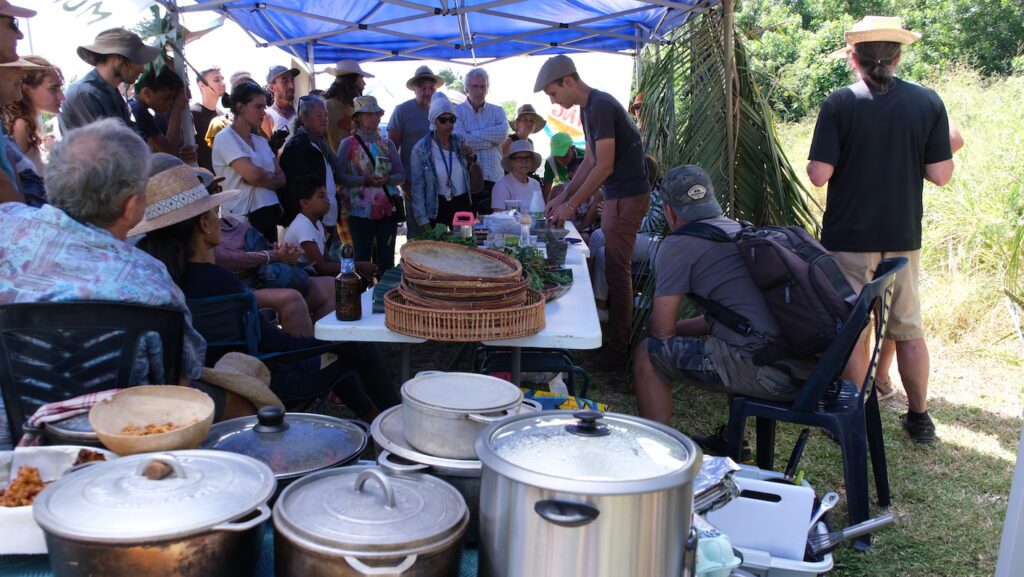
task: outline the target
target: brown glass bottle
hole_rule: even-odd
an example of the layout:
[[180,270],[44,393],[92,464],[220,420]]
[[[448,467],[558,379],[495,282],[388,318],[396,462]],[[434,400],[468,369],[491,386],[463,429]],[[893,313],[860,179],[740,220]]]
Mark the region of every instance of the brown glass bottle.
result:
[[355,269],[354,250],[352,245],[344,245],[342,249],[342,272],[335,278],[336,300],[336,318],[341,321],[355,321],[361,319],[361,294],[364,289],[364,284],[360,276]]

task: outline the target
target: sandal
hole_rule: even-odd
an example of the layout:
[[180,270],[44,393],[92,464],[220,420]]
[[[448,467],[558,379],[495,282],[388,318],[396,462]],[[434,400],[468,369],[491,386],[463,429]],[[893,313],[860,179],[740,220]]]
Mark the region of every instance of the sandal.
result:
[[891,382],[891,378],[884,380],[884,382],[876,380],[875,385],[878,403],[880,403],[896,395],[896,391]]

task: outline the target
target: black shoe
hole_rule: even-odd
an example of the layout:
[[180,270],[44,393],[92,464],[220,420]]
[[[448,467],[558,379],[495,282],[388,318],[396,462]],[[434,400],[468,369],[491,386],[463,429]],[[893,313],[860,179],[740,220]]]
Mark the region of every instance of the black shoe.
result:
[[[690,437],[708,454],[711,455],[726,456],[727,452],[728,442],[726,436],[726,426],[722,425],[715,433],[708,435],[695,435]],[[749,443],[745,438],[742,443],[740,462],[747,463],[753,461],[753,456],[749,447]]]
[[914,442],[922,444],[933,444],[937,439],[935,428],[934,424],[927,412],[923,413],[923,417],[911,419],[909,412],[900,416],[900,421],[910,437]]

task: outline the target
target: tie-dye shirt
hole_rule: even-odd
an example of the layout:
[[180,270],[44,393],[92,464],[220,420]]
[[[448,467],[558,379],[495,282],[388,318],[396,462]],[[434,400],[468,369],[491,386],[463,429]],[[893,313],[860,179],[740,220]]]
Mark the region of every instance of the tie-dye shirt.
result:
[[[388,195],[400,195],[397,187],[405,178],[400,156],[394,144],[386,138],[381,139],[379,135],[358,131],[366,149],[354,135],[342,141],[338,153],[340,186],[349,200],[349,216],[376,220],[389,217],[393,211]],[[383,187],[374,187],[365,185],[363,180],[365,176],[370,174],[389,175],[389,183]],[[373,156],[373,161],[367,153],[367,148]]]

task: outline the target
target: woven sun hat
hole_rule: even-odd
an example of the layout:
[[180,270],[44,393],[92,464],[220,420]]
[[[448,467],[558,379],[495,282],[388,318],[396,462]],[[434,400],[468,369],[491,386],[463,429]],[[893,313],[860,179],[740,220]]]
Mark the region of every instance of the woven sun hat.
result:
[[128,232],[128,236],[137,236],[181,222],[204,213],[236,197],[242,191],[232,190],[211,195],[191,167],[183,163],[157,173],[150,177],[145,187],[146,203],[145,214],[142,221]]
[[361,69],[359,62],[353,59],[345,59],[338,62],[333,66],[326,67],[324,73],[335,76],[343,76],[351,74],[355,74],[365,78],[373,78],[375,76]]
[[12,62],[4,63],[0,63],[0,67],[15,68],[22,70],[35,70],[39,69],[54,68],[51,66],[42,66],[20,57],[18,59]]
[[901,18],[869,15],[854,24],[851,30],[845,32],[845,39],[848,45],[852,45],[863,42],[895,42],[905,45],[911,44],[921,38],[920,34],[904,29]]
[[162,53],[162,48],[146,45],[138,35],[124,28],[113,28],[99,33],[92,44],[78,47],[77,53],[81,59],[90,65],[95,65],[97,55],[105,55],[116,54],[124,57],[136,64],[142,65],[150,63]]
[[825,58],[832,59],[846,59],[852,53],[853,49],[852,45],[847,44],[841,48],[835,50],[828,54]]
[[531,132],[536,133],[542,130],[546,124],[546,120],[536,112],[535,108],[530,104],[523,104],[518,108],[516,117],[508,123],[514,132],[516,129],[516,125],[519,119],[524,116],[531,118],[534,126]]
[[0,0],[0,16],[4,16],[16,18],[28,18],[36,16],[36,11],[11,4],[6,0]]
[[530,141],[526,140],[518,140],[511,143],[508,152],[504,157],[502,161],[502,168],[507,172],[511,172],[511,156],[518,153],[528,152],[532,154],[533,158],[530,171],[531,173],[537,170],[540,166],[542,162],[542,158],[540,154],[534,151],[533,147]]
[[368,95],[355,97],[353,101],[354,109],[352,113],[353,118],[357,114],[362,113],[381,114],[385,111],[379,106],[375,97]]
[[432,69],[428,66],[424,65],[417,68],[415,74],[407,81],[406,85],[409,90],[412,90],[417,81],[421,79],[432,79],[435,83],[435,89],[442,87],[445,83],[444,78],[433,73]]

